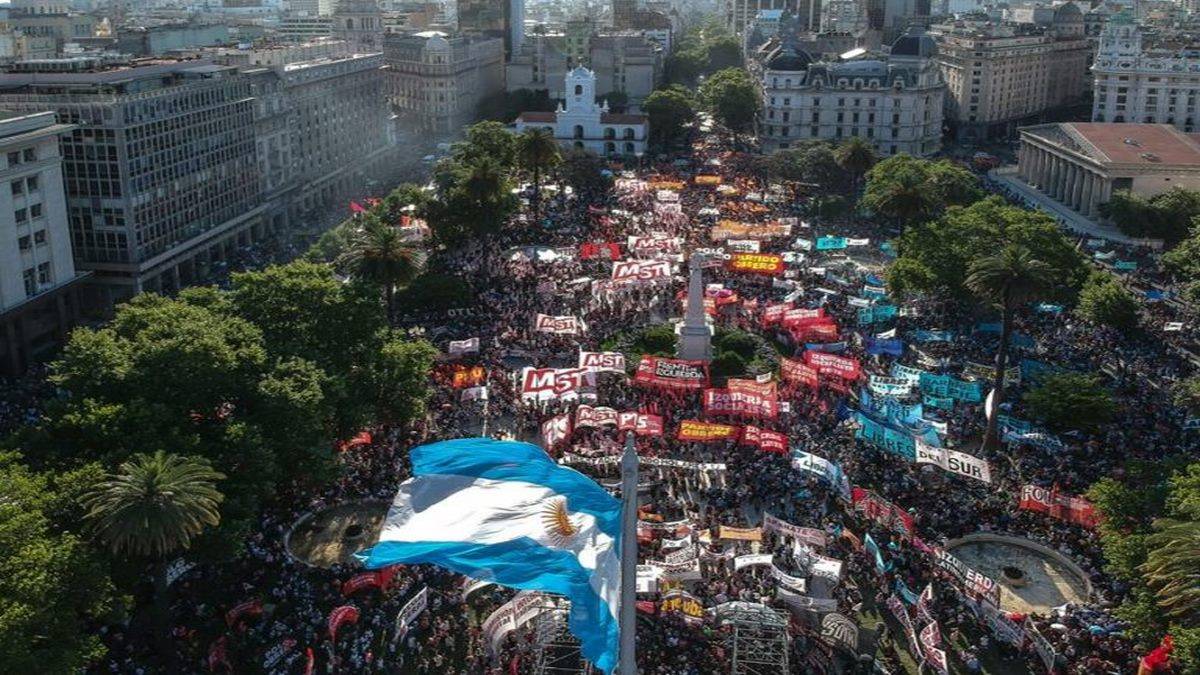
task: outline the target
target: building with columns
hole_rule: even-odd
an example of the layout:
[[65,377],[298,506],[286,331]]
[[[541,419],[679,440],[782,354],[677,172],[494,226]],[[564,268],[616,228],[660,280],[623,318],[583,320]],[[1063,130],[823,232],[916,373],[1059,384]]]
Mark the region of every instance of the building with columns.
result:
[[1195,137],[1166,124],[1058,123],[1021,128],[1017,175],[1020,180],[1087,218],[1100,221],[1099,206],[1111,199],[1113,192],[1128,191],[1146,198],[1176,187],[1200,190],[1200,144]]

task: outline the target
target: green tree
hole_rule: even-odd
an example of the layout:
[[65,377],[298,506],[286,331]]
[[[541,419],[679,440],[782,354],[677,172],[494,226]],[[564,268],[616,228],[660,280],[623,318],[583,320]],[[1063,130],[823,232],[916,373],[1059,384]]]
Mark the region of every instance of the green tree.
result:
[[560,170],[560,180],[574,189],[576,194],[589,193],[603,194],[611,190],[613,182],[612,178],[606,174],[607,168],[605,161],[593,153],[583,150],[572,150],[566,156]]
[[[1039,259],[1050,265],[1054,273],[1054,298],[1069,302],[1088,274],[1086,264],[1076,249],[1064,236],[1053,219],[1045,214],[1009,205],[1001,197],[991,197],[966,207],[952,207],[939,219],[908,227],[895,242],[898,258],[886,273],[889,291],[900,296],[928,293],[946,294],[955,299],[968,300],[972,294],[966,283],[967,272],[974,261],[1010,245],[1018,245],[1036,253]],[[882,161],[872,172],[887,163]]]
[[389,327],[395,327],[398,319],[395,300],[397,289],[417,276],[425,266],[427,254],[410,236],[394,225],[387,224],[375,218],[367,218],[354,236],[339,262],[347,270],[356,278],[381,289]]
[[454,144],[452,148],[452,157],[456,162],[466,165],[473,164],[483,160],[491,160],[498,164],[504,172],[514,167],[516,156],[516,137],[504,124],[494,121],[482,121],[467,127],[464,134],[464,140]]
[[715,119],[733,134],[734,142],[737,143],[739,136],[753,129],[761,104],[759,91],[745,70],[738,68],[728,68],[715,73],[705,81],[700,90],[700,97],[708,111],[712,113]]
[[[965,285],[980,298],[996,307],[1001,312],[1001,331],[993,378],[993,404],[998,410],[1004,400],[1005,372],[1007,365],[1008,349],[1011,337],[1013,316],[1018,308],[1038,297],[1053,284],[1053,268],[1024,247],[1009,245],[992,255],[972,261]],[[989,450],[995,450],[999,444],[997,429],[998,414],[989,418],[983,446]]]
[[873,146],[861,137],[854,136],[837,146],[835,153],[835,158],[841,168],[851,176],[854,189],[857,190],[867,172],[871,169],[878,160]]
[[1157,229],[1150,236],[1163,239],[1168,246],[1173,246],[1188,236],[1193,219],[1200,215],[1200,191],[1176,187],[1151,197],[1150,203],[1154,211],[1154,223]]
[[1117,410],[1111,391],[1102,386],[1098,378],[1088,374],[1067,372],[1047,376],[1035,387],[1025,394],[1024,400],[1032,416],[1056,431],[1063,431],[1079,429],[1093,431],[1112,420]]
[[111,617],[114,590],[103,564],[74,532],[57,526],[50,514],[65,497],[46,475],[35,474],[21,464],[16,454],[0,454],[0,481],[4,486],[0,508],[0,671],[7,673],[59,673],[82,672],[88,663],[103,656],[105,649],[91,624]]
[[912,224],[921,220],[936,217],[948,206],[972,204],[983,196],[977,178],[968,170],[946,160],[934,161],[923,160],[900,154],[881,161],[868,171],[866,187],[861,202],[862,206],[884,216],[896,219],[904,224]]
[[1200,625],[1200,576],[1196,575],[1200,567],[1200,521],[1164,518],[1154,521],[1155,532],[1146,538],[1148,553],[1146,562],[1140,568],[1145,577],[1147,586],[1155,593],[1158,608],[1163,611],[1168,619],[1192,626]]
[[780,181],[792,184],[795,198],[808,189],[820,194],[835,191],[843,184],[844,175],[830,146],[824,143],[804,143],[797,147],[778,151],[769,157],[771,174]]
[[531,175],[534,189],[533,206],[535,218],[538,214],[541,201],[542,176],[545,172],[553,169],[561,163],[562,159],[558,144],[551,133],[543,129],[529,129],[520,135],[517,140],[517,161],[519,166]]
[[486,158],[467,164],[454,164],[444,168],[442,176],[435,176],[435,182],[441,183],[439,198],[428,207],[430,224],[436,236],[442,243],[453,246],[475,237],[491,235],[499,231],[517,205],[507,170],[497,161]]
[[424,416],[429,393],[428,379],[438,352],[432,345],[423,340],[412,341],[395,338],[384,344],[372,369],[376,409],[376,419],[383,424],[400,427],[404,427]]
[[219,505],[223,499],[215,484],[226,476],[214,470],[203,458],[174,455],[159,451],[152,455],[140,454],[121,464],[120,471],[99,484],[85,499],[87,510],[85,519],[97,536],[115,555],[142,558],[154,565],[154,589],[155,623],[161,656],[166,664],[174,661],[168,638],[171,623],[168,600],[167,568],[170,556],[190,547],[193,538],[220,522]]
[[466,307],[472,303],[472,291],[470,285],[459,276],[429,270],[423,273],[406,286],[396,300],[401,311],[418,313],[429,312],[439,312]]
[[1081,290],[1077,310],[1080,316],[1093,323],[1127,331],[1133,329],[1138,323],[1138,306],[1136,300],[1113,274],[1106,272],[1098,271],[1091,274]]
[[684,137],[686,126],[694,122],[696,115],[696,99],[690,91],[679,85],[672,85],[666,88],[654,91],[643,102],[642,108],[649,118],[652,141],[658,146],[668,148],[672,146]]
[[1193,283],[1200,280],[1200,219],[1192,218],[1190,235],[1177,246],[1161,256],[1162,267],[1178,281],[1185,283]]
[[729,68],[741,68],[743,64],[742,59],[742,48],[737,38],[727,34],[711,39],[706,46],[706,63],[705,72],[714,73]]
[[690,87],[695,85],[699,77],[703,74],[707,61],[706,53],[702,52],[690,51],[678,51],[667,58],[664,65],[665,80],[674,85]]

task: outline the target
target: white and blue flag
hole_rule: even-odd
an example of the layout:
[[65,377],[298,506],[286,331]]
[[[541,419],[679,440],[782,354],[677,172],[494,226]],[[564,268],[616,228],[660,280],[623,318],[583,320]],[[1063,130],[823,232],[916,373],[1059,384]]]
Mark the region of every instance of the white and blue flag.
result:
[[581,642],[581,653],[598,668],[612,673],[618,661],[619,628],[621,503],[588,477],[553,462],[542,449],[527,443],[475,438],[432,443],[412,450],[413,478],[402,483],[386,518],[377,545],[357,554],[368,569],[400,563],[431,563],[471,577],[514,588],[559,594],[572,601],[568,627]]

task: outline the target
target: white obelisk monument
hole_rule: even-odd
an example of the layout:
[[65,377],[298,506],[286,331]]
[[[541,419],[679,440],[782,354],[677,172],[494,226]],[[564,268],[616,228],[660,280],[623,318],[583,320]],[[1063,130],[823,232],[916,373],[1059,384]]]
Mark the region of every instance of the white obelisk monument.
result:
[[684,321],[677,331],[677,355],[679,359],[712,361],[712,331],[709,325],[704,307],[704,288],[701,270],[704,256],[698,253],[692,253],[689,262],[689,277],[687,303]]

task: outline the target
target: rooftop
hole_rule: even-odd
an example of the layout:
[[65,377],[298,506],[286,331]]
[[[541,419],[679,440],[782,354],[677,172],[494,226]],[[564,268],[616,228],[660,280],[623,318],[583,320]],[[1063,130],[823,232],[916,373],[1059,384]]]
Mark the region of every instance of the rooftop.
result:
[[[1118,123],[1065,123],[1027,127],[1024,132],[1062,145],[1075,146],[1071,149],[1104,163],[1156,166],[1187,166],[1200,171],[1200,138],[1194,134],[1186,134],[1169,125]],[[1072,142],[1064,144],[1062,136],[1066,136]]]

